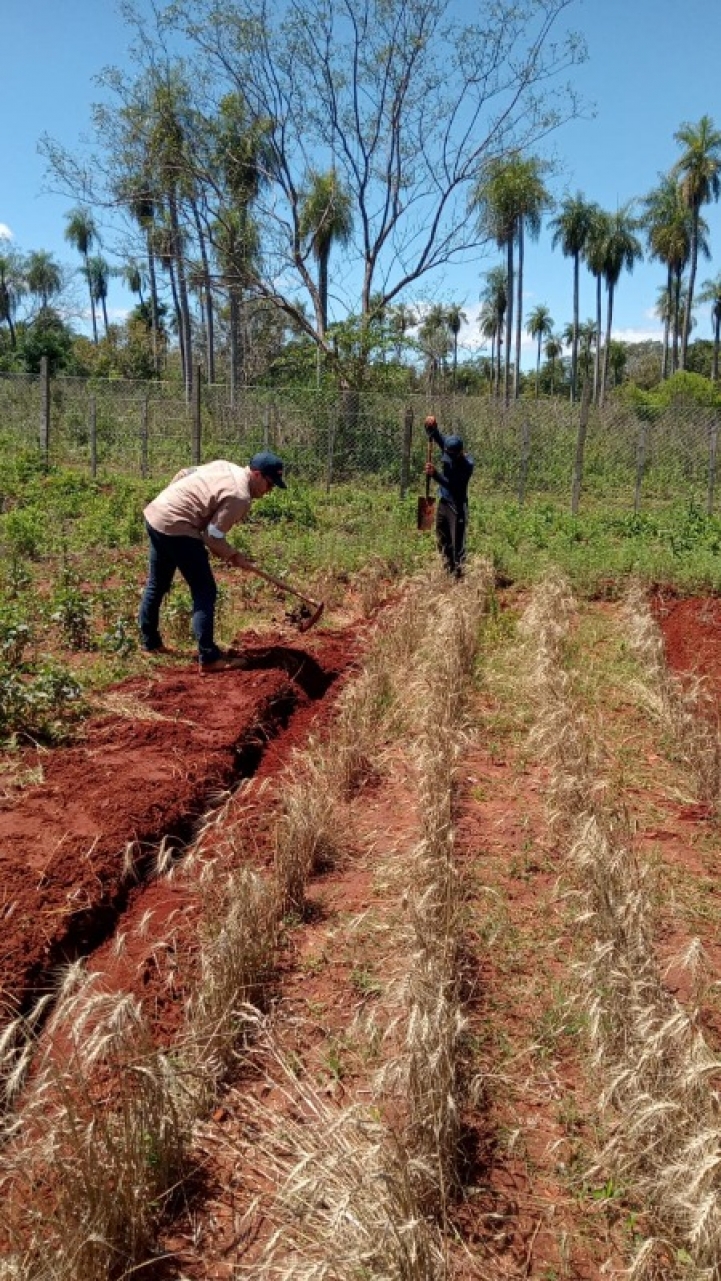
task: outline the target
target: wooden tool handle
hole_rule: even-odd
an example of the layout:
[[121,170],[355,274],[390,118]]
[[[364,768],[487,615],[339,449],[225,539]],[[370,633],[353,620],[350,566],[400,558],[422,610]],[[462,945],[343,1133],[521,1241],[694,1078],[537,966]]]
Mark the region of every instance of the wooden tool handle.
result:
[[[427,447],[427,463],[432,463],[432,441],[429,437]],[[430,495],[430,485],[431,479],[430,475],[426,474],[426,499],[429,499]]]

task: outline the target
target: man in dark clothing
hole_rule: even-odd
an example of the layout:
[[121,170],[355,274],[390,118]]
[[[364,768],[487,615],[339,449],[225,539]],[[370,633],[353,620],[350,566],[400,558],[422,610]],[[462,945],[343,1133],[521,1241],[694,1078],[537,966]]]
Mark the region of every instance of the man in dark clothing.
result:
[[465,557],[465,545],[468,511],[468,485],[474,469],[473,459],[464,452],[462,439],[456,435],[445,436],[440,432],[435,416],[429,415],[425,420],[425,428],[429,441],[434,441],[443,452],[438,469],[431,461],[426,464],[425,471],[438,485],[440,490],[436,518],[436,535],[438,547],[448,571],[460,579]]

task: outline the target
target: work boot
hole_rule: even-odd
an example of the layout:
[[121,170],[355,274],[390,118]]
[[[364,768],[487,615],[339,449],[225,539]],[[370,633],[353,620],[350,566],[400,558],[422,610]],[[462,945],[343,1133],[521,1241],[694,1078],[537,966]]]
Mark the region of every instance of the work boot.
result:
[[145,657],[168,656],[174,656],[176,651],[162,643],[152,648],[147,648],[143,647],[141,651]]
[[233,655],[229,654],[220,656],[216,659],[208,662],[201,662],[199,666],[200,674],[202,676],[218,673],[231,670],[241,670],[247,667],[247,661],[245,657],[241,655]]

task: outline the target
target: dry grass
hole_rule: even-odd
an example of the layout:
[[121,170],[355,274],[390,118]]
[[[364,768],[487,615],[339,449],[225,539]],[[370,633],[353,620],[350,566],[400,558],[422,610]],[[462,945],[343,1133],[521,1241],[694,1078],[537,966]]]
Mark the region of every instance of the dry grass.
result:
[[[563,631],[558,622],[563,597],[556,581],[545,596],[543,587],[537,594],[527,634],[539,649],[528,670],[542,679],[537,696],[539,723],[533,733],[551,770],[553,803],[571,837],[570,860],[575,872],[581,909],[578,918],[590,946],[580,968],[579,998],[587,1012],[593,1069],[602,1082],[601,1105],[605,1108],[612,1135],[600,1154],[595,1175],[606,1179],[609,1169],[617,1185],[628,1187],[652,1211],[658,1231],[639,1248],[631,1270],[633,1276],[675,1276],[680,1251],[687,1262],[683,1274],[696,1280],[716,1277],[721,1253],[721,1157],[717,1148],[721,1115],[715,1087],[721,1073],[721,1060],[711,1053],[702,1035],[697,1010],[685,1011],[664,987],[654,953],[654,879],[650,869],[634,853],[628,820],[621,802],[611,797],[588,743],[588,728],[572,696],[571,680],[562,669]],[[654,672],[652,683],[658,702],[678,724],[677,690],[668,678],[658,638],[635,599],[629,622],[637,655],[644,653]],[[695,965],[698,951],[690,945],[686,960]]]
[[[343,827],[339,820],[339,802],[330,786],[335,777],[335,749],[329,750],[313,740],[304,753],[296,755],[286,774],[287,781],[281,787],[281,810],[275,829],[275,875],[281,913],[292,911],[303,913],[306,883],[312,874],[335,866],[342,857],[344,844],[341,834]],[[343,792],[349,780],[344,773],[340,785]]]
[[662,633],[652,615],[641,583],[631,581],[624,602],[624,615],[629,646],[641,669],[642,677],[634,686],[634,693],[675,743],[690,777],[695,795],[701,803],[718,812],[721,796],[721,740],[718,711],[702,681],[698,679],[684,684],[668,670]]
[[145,1259],[153,1245],[157,1223],[167,1196],[183,1170],[190,1132],[184,1105],[185,1087],[172,1061],[154,1049],[139,1005],[128,997],[106,995],[76,966],[69,972],[44,1034],[41,1056],[25,1094],[22,1109],[7,1133],[0,1173],[0,1230],[7,1244],[6,1261],[16,1277],[104,1281],[116,1271],[119,1258],[129,1267]]
[[265,1045],[264,1064],[274,1063],[284,1083],[285,1107],[271,1110],[247,1100],[248,1122],[247,1131],[259,1137],[237,1151],[237,1159],[256,1172],[261,1188],[269,1182],[277,1191],[270,1211],[274,1229],[259,1258],[237,1268],[235,1275],[303,1281],[355,1281],[366,1276],[382,1281],[440,1281],[447,1274],[439,1230],[419,1212],[415,1183],[415,1158],[396,1144],[375,1111],[356,1107],[338,1109],[306,1079],[300,1080],[289,1072],[282,1054],[269,1040]]

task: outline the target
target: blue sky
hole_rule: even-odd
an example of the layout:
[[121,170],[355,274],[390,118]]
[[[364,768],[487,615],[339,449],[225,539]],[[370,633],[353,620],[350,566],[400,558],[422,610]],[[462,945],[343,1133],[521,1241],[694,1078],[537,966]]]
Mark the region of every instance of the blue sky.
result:
[[[575,0],[566,24],[585,33],[589,60],[574,72],[575,85],[596,111],[563,127],[552,140],[560,170],[551,182],[556,196],[579,190],[608,210],[648,191],[679,155],[673,135],[683,120],[696,122],[706,112],[721,128],[721,4],[713,0],[601,0]],[[90,104],[100,96],[92,78],[108,63],[122,65],[130,36],[112,0],[1,0],[0,31],[4,52],[0,91],[0,236],[8,230],[21,250],[44,248],[72,267],[75,255],[63,238],[64,216],[72,201],[44,193],[44,161],[37,151],[38,138],[46,132],[72,149],[89,126]],[[549,306],[558,330],[572,318],[572,264],[551,248],[545,227],[537,244],[528,245],[526,260],[526,309],[542,302]],[[644,262],[620,281],[616,297],[614,334],[628,340],[661,334],[652,310],[665,274],[659,264]],[[472,322],[461,332],[461,344],[468,352],[477,346],[476,324],[482,273],[497,261],[493,256],[477,266],[478,277],[468,267],[447,273],[437,287],[441,301],[461,303]],[[699,264],[699,282],[721,273],[721,204],[706,209],[713,259]],[[595,312],[593,281],[582,274],[581,316],[589,319]],[[697,309],[697,336],[712,336],[707,306]],[[118,283],[111,288],[110,304],[120,313],[129,304]],[[524,363],[533,362],[530,341]]]

